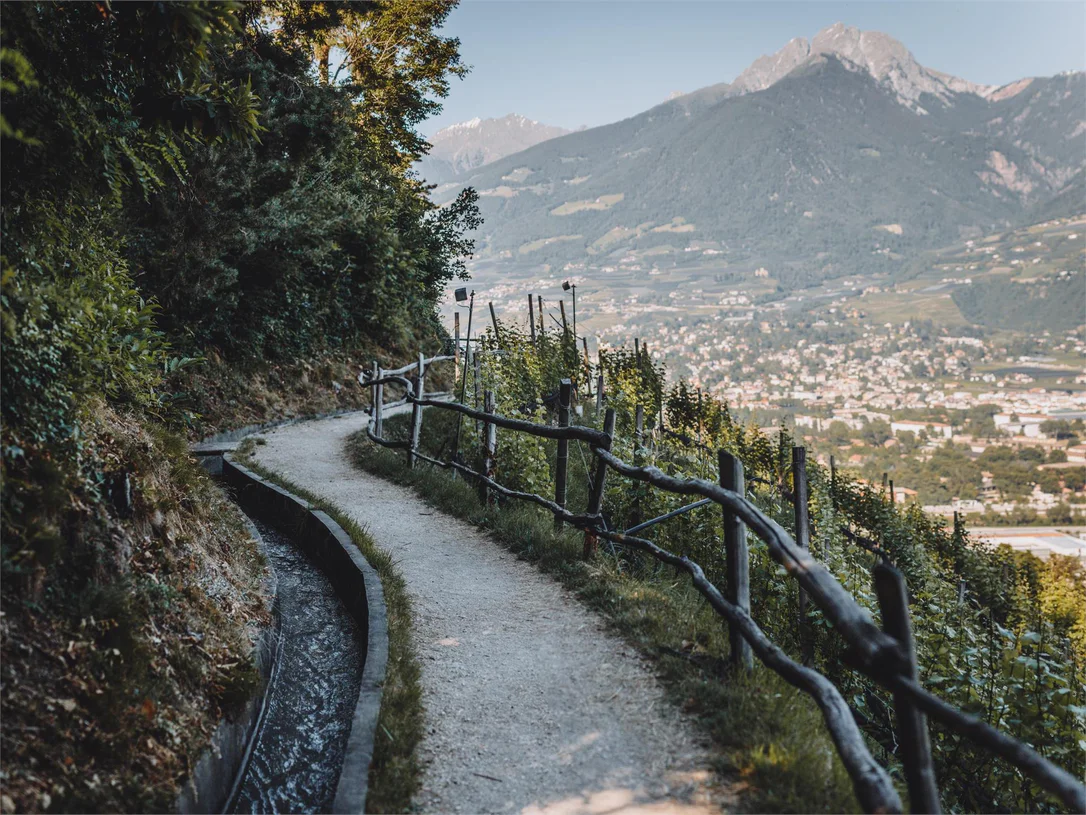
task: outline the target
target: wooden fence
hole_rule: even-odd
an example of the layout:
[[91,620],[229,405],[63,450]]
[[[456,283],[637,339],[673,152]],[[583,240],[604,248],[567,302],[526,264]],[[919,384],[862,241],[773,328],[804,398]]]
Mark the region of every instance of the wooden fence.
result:
[[[405,450],[410,467],[422,461],[474,478],[484,501],[492,501],[495,495],[531,502],[553,513],[556,522],[584,530],[584,556],[593,556],[599,538],[639,551],[688,573],[694,586],[728,623],[732,663],[739,671],[752,668],[752,651],[763,664],[816,701],[860,803],[866,812],[901,812],[903,805],[886,770],[875,761],[843,696],[828,678],[811,667],[810,638],[801,635],[802,663],[792,659],[766,635],[750,615],[747,538],[748,530],[764,541],[772,558],[800,585],[801,609],[813,602],[848,644],[847,663],[892,692],[897,734],[912,812],[939,812],[940,806],[927,729],[928,716],[1012,763],[1073,811],[1086,812],[1086,785],[1027,745],[938,698],[919,683],[904,575],[884,560],[874,567],[873,577],[883,624],[882,629],[808,549],[805,453],[801,447],[793,451],[794,492],[783,491],[795,506],[797,540],[747,499],[742,462],[725,451],[719,451],[719,482],[670,476],[655,467],[627,463],[610,453],[615,431],[615,411],[606,409],[603,431],[570,423],[571,382],[561,380],[556,425],[546,425],[495,414],[493,392],[485,391],[482,410],[424,392],[425,372],[432,363],[453,358],[444,355],[426,360],[420,353],[418,361],[393,371],[382,371],[375,361],[369,376],[360,373],[359,382],[372,389],[373,403],[367,434],[378,445]],[[708,580],[699,564],[631,534],[609,530],[601,512],[605,481],[609,471],[663,490],[716,503],[723,512],[727,578],[724,592]],[[554,499],[508,489],[495,480],[496,427],[558,441]],[[445,461],[429,457],[418,451],[423,407],[452,411],[480,422],[483,456],[477,471],[453,457]],[[566,507],[568,442],[586,442],[596,462],[588,487],[588,504],[585,512],[576,515]],[[404,442],[383,439],[383,388],[387,383],[401,386],[413,410],[410,437]],[[403,375],[414,371],[414,381]],[[858,541],[878,547],[853,534]]]

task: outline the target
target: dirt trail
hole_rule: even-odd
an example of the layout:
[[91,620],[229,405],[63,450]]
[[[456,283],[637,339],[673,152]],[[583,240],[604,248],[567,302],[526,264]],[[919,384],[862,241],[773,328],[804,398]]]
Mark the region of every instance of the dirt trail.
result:
[[630,647],[603,631],[602,622],[555,582],[514,557],[475,528],[428,507],[410,491],[352,468],[344,450],[348,435],[365,427],[365,414],[352,415],[292,425],[264,434],[268,444],[256,448],[258,462],[334,503],[367,529],[379,545],[393,554],[412,594],[416,612],[415,636],[421,664],[427,730],[420,748],[425,768],[415,807],[424,812],[488,813],[521,811],[546,814],[659,812],[698,813],[719,811],[721,797],[709,788],[709,756],[686,721],[667,703],[652,671]]

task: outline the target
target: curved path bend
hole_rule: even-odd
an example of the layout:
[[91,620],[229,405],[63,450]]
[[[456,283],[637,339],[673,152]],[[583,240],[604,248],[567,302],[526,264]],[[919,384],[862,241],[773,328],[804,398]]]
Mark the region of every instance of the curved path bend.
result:
[[425,812],[572,815],[576,813],[679,813],[689,815],[719,811],[724,794],[711,786],[710,756],[690,724],[665,699],[651,669],[630,646],[604,632],[602,621],[553,580],[516,558],[476,528],[428,507],[411,491],[357,470],[347,461],[346,437],[365,427],[367,417],[360,413],[287,426],[264,434],[267,444],[256,449],[256,459],[263,465],[332,502],[363,526],[380,546],[391,553],[405,579],[415,607],[415,641],[420,660],[426,730],[420,749],[424,770],[414,809]]

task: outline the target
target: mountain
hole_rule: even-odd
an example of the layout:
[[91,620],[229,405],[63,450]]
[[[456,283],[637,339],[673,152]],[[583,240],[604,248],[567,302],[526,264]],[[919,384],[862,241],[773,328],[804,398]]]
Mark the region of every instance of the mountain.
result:
[[474,170],[510,154],[518,152],[541,142],[566,134],[571,131],[531,120],[517,114],[510,114],[500,118],[481,119],[474,118],[466,122],[455,124],[438,131],[431,139],[431,152],[417,165],[421,176],[432,183],[439,183],[451,180],[460,174]]
[[466,173],[457,182],[479,190],[485,222],[479,242],[481,258],[515,264],[570,264],[599,269],[623,265],[648,269],[712,264],[743,273],[764,267],[786,289],[857,271],[894,271],[918,251],[1003,228],[1051,206],[1074,209],[1076,197],[1065,192],[1080,179],[1086,153],[1086,76],[1080,73],[1025,80],[998,88],[979,85],[921,66],[901,43],[878,32],[863,32],[837,24],[811,40],[794,39],[775,55],[760,58],[735,80],[685,94],[624,121],[555,138]]
[[928,112],[918,104],[922,96],[930,95],[945,103],[951,101],[955,94],[970,93],[984,98],[994,91],[995,87],[979,85],[923,67],[899,41],[883,33],[863,31],[837,23],[818,33],[809,44],[804,38],[795,38],[773,56],[762,56],[737,78],[731,87],[741,93],[764,90],[782,79],[813,56],[824,55],[833,56],[867,73],[892,91],[898,101],[922,113]]

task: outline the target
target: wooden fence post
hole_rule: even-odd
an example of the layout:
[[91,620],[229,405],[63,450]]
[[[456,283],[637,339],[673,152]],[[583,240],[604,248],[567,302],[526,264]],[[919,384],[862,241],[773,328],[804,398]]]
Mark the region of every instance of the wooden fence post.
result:
[[[894,706],[897,722],[896,732],[909,795],[911,813],[939,813],[941,806],[932,758],[926,716],[912,704],[907,695],[894,692]],[[915,681],[918,677],[917,660],[909,614],[907,588],[903,574],[895,568],[880,562],[873,569],[874,582],[885,632],[896,639],[907,653],[909,677]]]
[[564,299],[560,301],[560,311],[563,329],[563,341],[568,336],[569,332],[564,304]]
[[[480,471],[485,477],[493,479],[495,474],[496,438],[496,426],[484,419],[481,439],[483,455]],[[484,506],[492,503],[493,497],[485,481],[479,480],[479,491],[480,499]],[[488,389],[484,393],[484,413],[493,414],[495,410],[495,401],[494,392]]]
[[604,393],[604,376],[601,370],[597,378],[596,409],[597,414],[603,409]]
[[536,339],[535,316],[533,302],[533,298],[531,294],[528,294],[528,300],[531,343],[533,347],[536,345]]
[[[422,406],[416,400],[412,405],[412,422],[410,444],[408,451],[408,464],[411,469],[415,468],[418,460],[417,455],[422,424]],[[418,370],[416,390],[416,399],[422,399],[424,395],[425,381],[425,366],[423,353],[419,350],[418,357]]]
[[[746,524],[725,508],[723,513],[727,576],[727,600],[749,613],[750,609],[749,578],[749,557]],[[745,498],[745,482],[742,460],[721,449],[718,454],[720,486]],[[749,643],[745,640],[737,626],[729,625],[729,637],[731,648],[731,661],[734,666],[750,672],[753,668],[753,659]]]
[[[808,489],[806,466],[806,449],[801,446],[792,446],[792,457],[795,538],[797,545],[806,550],[810,548],[809,525]],[[813,660],[813,645],[810,628],[807,618],[808,599],[806,591],[800,586],[798,601],[799,609],[800,641],[802,660],[805,665],[810,665]]]
[[544,320],[544,313],[541,295],[537,295],[539,332],[541,342],[546,333],[546,330]]
[[[382,415],[383,409],[383,384],[377,384],[375,389],[374,414],[374,432],[377,437],[383,438],[383,419]],[[377,378],[380,379],[382,375],[382,370],[377,366]]]
[[[561,438],[557,440],[557,452],[555,478],[555,503],[565,509],[567,496],[568,450],[568,439]],[[570,423],[570,408],[572,384],[570,379],[560,379],[559,396],[558,423],[559,427],[568,427]],[[556,516],[555,521],[555,529],[561,529],[562,521]]]
[[[644,464],[644,457],[642,451],[644,444],[644,407],[639,403],[635,408],[635,429],[634,466],[639,467]],[[644,520],[642,513],[642,498],[645,491],[642,482],[636,482],[633,486],[634,496],[630,517],[629,527],[635,527]]]
[[[601,459],[597,457],[595,471],[589,486],[589,499],[586,514],[595,515],[599,513],[601,509],[605,483],[607,464]],[[595,557],[598,546],[598,537],[594,532],[586,530],[584,539],[583,552],[583,560],[591,560]],[[608,408],[606,412],[603,430],[609,437],[603,448],[609,452],[611,448],[615,427],[616,414],[614,408]]]
[[[377,385],[371,385],[371,395],[370,416],[375,418],[376,414],[377,392]],[[371,375],[371,379],[375,381],[378,377],[379,371],[379,365],[376,359],[372,362]]]

